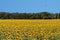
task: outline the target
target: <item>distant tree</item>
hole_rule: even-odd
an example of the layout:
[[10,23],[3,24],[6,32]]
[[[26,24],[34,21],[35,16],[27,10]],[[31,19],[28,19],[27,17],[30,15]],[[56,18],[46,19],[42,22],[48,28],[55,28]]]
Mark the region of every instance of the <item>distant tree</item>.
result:
[[40,17],[43,19],[51,19],[51,14],[47,12],[40,12]]
[[54,13],[56,14],[53,13],[45,12],[33,13],[17,13],[19,12],[14,13],[4,12],[0,12],[0,19],[60,19],[60,13]]

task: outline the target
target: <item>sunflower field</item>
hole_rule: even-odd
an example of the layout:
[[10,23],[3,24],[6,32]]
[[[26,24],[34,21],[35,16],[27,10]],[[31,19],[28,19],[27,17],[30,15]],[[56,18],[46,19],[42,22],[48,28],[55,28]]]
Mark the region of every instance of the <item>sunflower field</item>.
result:
[[49,19],[51,20],[47,19],[34,19],[36,20],[32,19],[28,20],[29,19],[9,19],[3,20],[5,19],[0,19],[0,40],[60,40],[60,19]]

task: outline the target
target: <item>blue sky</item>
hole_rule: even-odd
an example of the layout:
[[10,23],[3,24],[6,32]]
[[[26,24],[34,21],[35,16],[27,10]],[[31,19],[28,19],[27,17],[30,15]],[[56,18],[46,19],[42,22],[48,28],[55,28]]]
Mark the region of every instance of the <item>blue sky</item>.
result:
[[60,0],[0,0],[0,12],[44,12],[42,11],[51,12],[60,12]]

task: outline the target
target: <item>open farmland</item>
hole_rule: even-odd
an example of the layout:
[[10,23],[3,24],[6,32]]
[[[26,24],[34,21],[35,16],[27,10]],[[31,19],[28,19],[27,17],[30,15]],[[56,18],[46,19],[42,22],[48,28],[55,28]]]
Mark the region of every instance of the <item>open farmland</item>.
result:
[[17,19],[19,20],[15,19],[14,20],[12,19],[8,19],[6,20],[0,20],[0,40],[60,40],[60,19],[56,19],[46,20],[33,20],[29,19],[31,20],[23,19],[21,20]]

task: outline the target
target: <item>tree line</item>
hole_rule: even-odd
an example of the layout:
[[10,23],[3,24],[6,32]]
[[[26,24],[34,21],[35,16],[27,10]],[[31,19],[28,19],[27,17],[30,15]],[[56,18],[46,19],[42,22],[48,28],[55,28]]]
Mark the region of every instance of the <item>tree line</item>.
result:
[[0,12],[0,19],[60,19],[60,13],[53,13],[45,12],[33,13],[17,13],[19,12],[14,13],[4,12]]

